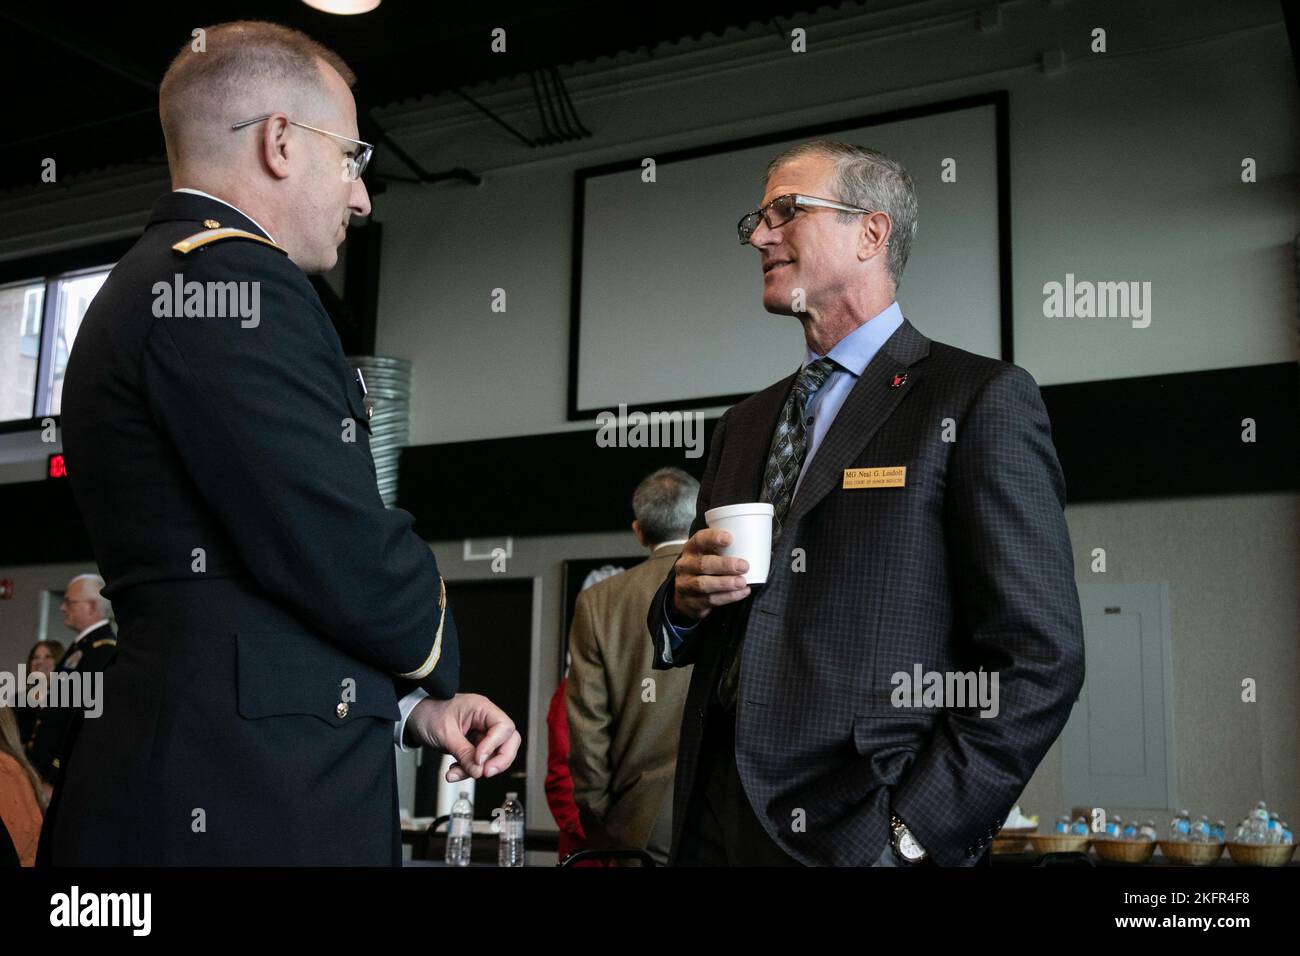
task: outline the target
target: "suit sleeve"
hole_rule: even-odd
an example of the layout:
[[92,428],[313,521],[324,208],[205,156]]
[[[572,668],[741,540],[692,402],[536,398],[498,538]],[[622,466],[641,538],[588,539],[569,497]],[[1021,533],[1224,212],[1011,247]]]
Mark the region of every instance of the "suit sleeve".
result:
[[985,383],[960,426],[948,470],[946,519],[956,602],[956,624],[970,644],[971,657],[999,677],[996,717],[949,710],[891,798],[894,810],[941,865],[969,865],[987,846],[1068,718],[1084,678],[1083,631],[1068,530],[1064,519],[1065,483],[1051,438],[1049,420],[1036,383],[1025,370],[1011,365]]
[[590,847],[599,848],[601,844],[602,822],[609,805],[612,770],[610,756],[612,717],[605,664],[597,634],[598,620],[592,610],[589,591],[578,596],[570,636],[570,667],[566,691],[566,709],[569,731],[569,766],[572,778],[573,798]]
[[176,260],[187,281],[256,283],[259,309],[255,320],[209,317],[158,317],[153,323],[142,355],[143,377],[154,419],[170,438],[188,474],[229,535],[237,554],[263,589],[298,614],[313,630],[355,657],[444,699],[454,696],[458,682],[458,646],[452,614],[440,608],[441,580],[432,552],[413,531],[409,513],[385,508],[379,496],[364,415],[358,422],[359,395],[335,333],[306,277],[281,253],[258,244],[231,241]]
[[[667,612],[675,587],[675,561],[665,580],[651,601],[647,619],[647,626],[653,642],[652,668],[662,670],[693,665],[696,661],[700,647],[723,628],[727,619],[735,612],[736,605],[729,605],[714,609],[705,619],[688,629],[674,628],[668,619]],[[719,418],[710,441],[709,455],[697,498],[697,514],[691,526],[688,538],[707,526],[703,516],[710,508],[712,487],[722,454],[723,438],[728,411]]]

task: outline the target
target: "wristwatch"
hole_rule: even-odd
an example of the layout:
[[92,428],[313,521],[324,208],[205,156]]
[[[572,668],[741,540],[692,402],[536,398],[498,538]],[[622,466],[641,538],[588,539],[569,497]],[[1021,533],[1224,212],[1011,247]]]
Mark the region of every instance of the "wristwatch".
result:
[[897,815],[891,813],[891,845],[895,858],[903,865],[911,866],[919,864],[926,860],[928,854],[921,846],[914,835]]

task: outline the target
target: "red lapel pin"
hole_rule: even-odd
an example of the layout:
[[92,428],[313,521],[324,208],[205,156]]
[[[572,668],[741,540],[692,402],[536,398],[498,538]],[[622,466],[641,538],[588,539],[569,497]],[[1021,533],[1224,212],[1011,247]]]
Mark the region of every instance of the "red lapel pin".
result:
[[892,388],[898,388],[905,384],[907,380],[907,372],[896,373],[891,381],[890,386]]

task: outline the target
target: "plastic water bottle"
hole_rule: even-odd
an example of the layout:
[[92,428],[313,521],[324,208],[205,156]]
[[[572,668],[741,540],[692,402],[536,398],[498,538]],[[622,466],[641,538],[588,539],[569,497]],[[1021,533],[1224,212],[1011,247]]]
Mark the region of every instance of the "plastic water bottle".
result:
[[1259,801],[1250,817],[1248,831],[1246,835],[1246,842],[1254,844],[1264,844],[1268,842],[1268,831],[1269,815],[1264,801]]
[[1108,818],[1104,833],[1105,838],[1110,839],[1117,839],[1121,837],[1122,833],[1122,819],[1118,814]]
[[1139,838],[1145,840],[1153,842],[1158,840],[1158,832],[1152,819],[1148,819],[1139,830]]
[[1180,809],[1177,814],[1170,822],[1168,839],[1172,842],[1188,842],[1191,838],[1191,824],[1189,811],[1185,809]]
[[1058,834],[1068,834],[1070,831],[1070,821],[1068,815],[1062,815],[1056,822],[1054,826],[1054,832]]
[[1130,821],[1123,826],[1121,835],[1124,840],[1134,840],[1138,839],[1139,835],[1138,827],[1135,821]]
[[1226,842],[1226,824],[1222,819],[1218,819],[1211,828],[1211,836],[1214,841],[1221,844]]
[[1286,821],[1281,821],[1280,825],[1282,833],[1282,843],[1286,845],[1290,845],[1294,843],[1294,837],[1289,825]]
[[525,829],[524,810],[518,799],[517,793],[509,792],[499,812],[499,841],[498,864],[503,867],[522,867],[524,863],[524,835]]
[[1212,843],[1211,827],[1208,820],[1208,816],[1203,814],[1192,827],[1192,841],[1200,843]]
[[1277,812],[1272,812],[1269,816],[1267,835],[1268,842],[1271,844],[1280,844],[1282,841],[1282,828]]
[[1084,815],[1079,815],[1072,826],[1071,831],[1073,834],[1087,836],[1090,831]]
[[450,866],[468,866],[471,860],[472,850],[473,816],[473,807],[467,790],[462,790],[451,808],[445,857],[446,864]]

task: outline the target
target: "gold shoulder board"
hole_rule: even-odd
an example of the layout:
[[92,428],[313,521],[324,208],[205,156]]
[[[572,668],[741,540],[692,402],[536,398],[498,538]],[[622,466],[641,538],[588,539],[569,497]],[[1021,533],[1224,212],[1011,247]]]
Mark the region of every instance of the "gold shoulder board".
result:
[[105,638],[92,643],[91,648],[94,649],[107,645],[115,646],[117,642],[116,639],[110,638]]
[[224,227],[202,231],[174,244],[172,249],[184,255],[188,254],[211,243],[231,239],[244,239],[256,241],[287,254],[287,251],[268,239],[247,231],[232,227]]

